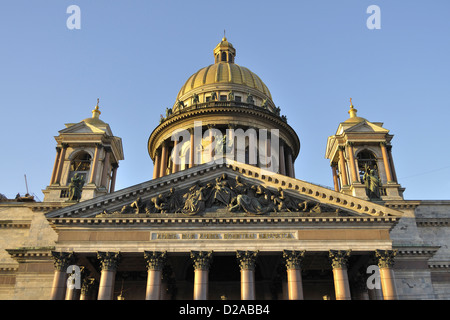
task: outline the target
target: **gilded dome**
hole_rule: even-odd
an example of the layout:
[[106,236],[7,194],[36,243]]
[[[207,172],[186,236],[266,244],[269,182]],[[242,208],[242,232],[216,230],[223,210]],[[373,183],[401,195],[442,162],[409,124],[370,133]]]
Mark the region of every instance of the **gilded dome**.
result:
[[262,80],[254,73],[247,68],[234,63],[234,59],[236,54],[236,50],[230,42],[224,37],[220,43],[213,50],[215,63],[200,69],[189,77],[178,93],[176,101],[182,101],[187,103],[193,94],[203,94],[214,91],[221,92],[225,90],[230,90],[244,93],[249,93],[255,96],[261,101],[265,99],[273,101],[269,90]]
[[271,99],[272,99],[269,89],[258,76],[247,68],[238,65],[234,63],[224,62],[218,62],[201,69],[188,78],[186,82],[179,91],[177,98],[181,98],[186,93],[199,87],[212,84],[223,83],[238,84],[255,89],[261,92]]

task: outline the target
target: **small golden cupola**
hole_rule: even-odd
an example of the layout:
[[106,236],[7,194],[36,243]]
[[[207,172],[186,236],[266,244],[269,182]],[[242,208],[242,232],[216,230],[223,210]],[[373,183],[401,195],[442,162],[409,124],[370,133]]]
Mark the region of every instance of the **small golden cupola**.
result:
[[214,51],[215,63],[224,62],[230,63],[234,63],[234,60],[236,55],[236,51],[232,44],[228,42],[226,37],[224,35],[224,37],[220,43],[215,47]]

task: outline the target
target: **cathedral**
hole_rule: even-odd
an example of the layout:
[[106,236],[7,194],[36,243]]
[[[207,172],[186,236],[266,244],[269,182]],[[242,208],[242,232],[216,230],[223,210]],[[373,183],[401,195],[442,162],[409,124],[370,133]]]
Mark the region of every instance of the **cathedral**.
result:
[[256,73],[235,63],[237,51],[225,36],[213,50],[212,63],[191,75],[180,89],[172,107],[166,109],[157,126],[149,135],[147,148],[154,165],[153,179],[121,190],[115,190],[115,182],[124,153],[121,138],[114,136],[110,125],[102,120],[99,103],[93,108],[91,116],[77,123],[68,123],[56,136],[56,155],[42,203],[30,196],[0,199],[0,298],[6,300],[345,300],[375,300],[450,299],[450,200],[404,200],[404,188],[397,179],[393,154],[393,134],[379,122],[373,122],[360,116],[352,101],[333,135],[324,143],[325,157],[330,163],[330,187],[321,186],[298,179],[293,167],[301,148],[300,140],[280,108],[276,106],[268,88]]

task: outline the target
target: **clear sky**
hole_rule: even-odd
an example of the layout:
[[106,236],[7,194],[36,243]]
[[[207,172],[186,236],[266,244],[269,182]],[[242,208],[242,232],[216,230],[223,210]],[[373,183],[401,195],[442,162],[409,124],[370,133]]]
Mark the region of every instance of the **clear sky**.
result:
[[[275,104],[279,106],[300,138],[301,150],[295,164],[297,178],[322,185],[332,186],[332,176],[329,162],[324,156],[328,136],[334,135],[339,123],[347,119],[350,96],[359,116],[374,122],[383,122],[393,135],[393,155],[399,182],[406,188],[405,199],[450,199],[450,107],[450,0],[395,0],[371,0],[222,1],[64,0],[1,0],[0,7],[0,136],[1,141],[0,192],[10,198],[26,191],[24,177],[26,173],[29,191],[43,201],[42,191],[49,183],[55,156],[55,137],[66,123],[78,122],[90,116],[96,101],[100,98],[101,119],[109,123],[114,134],[122,138],[125,156],[119,167],[116,190],[152,179],[153,164],[147,152],[147,140],[166,107],[171,107],[180,88],[191,74],[213,62],[213,49],[223,36],[224,28],[227,37],[237,50],[236,63],[248,68],[260,76],[270,90]],[[68,29],[66,22],[71,14],[65,12],[70,5],[77,5],[81,10],[81,29]],[[371,14],[366,11],[370,5],[377,5],[381,11],[380,29],[369,29],[366,23]]]

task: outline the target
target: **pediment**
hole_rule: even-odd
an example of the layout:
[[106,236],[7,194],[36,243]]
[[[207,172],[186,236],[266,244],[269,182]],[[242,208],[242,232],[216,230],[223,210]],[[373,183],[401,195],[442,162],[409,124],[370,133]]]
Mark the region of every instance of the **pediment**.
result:
[[371,216],[401,216],[401,212],[375,203],[339,193],[333,190],[282,175],[268,172],[256,167],[228,160],[227,164],[205,164],[176,173],[146,182],[99,197],[81,202],[47,213],[46,218],[53,218],[72,217],[76,218],[97,217],[116,217],[147,216],[156,217],[160,214],[186,217],[207,216],[219,216],[223,217],[251,215],[255,216],[274,215],[308,217]]
[[65,129],[59,131],[60,134],[64,134],[69,133],[73,134],[74,133],[104,133],[106,132],[111,135],[108,129],[109,128],[100,128],[96,126],[86,123],[84,121],[74,124],[67,124]]
[[389,131],[378,124],[372,123],[368,121],[363,121],[351,127],[344,130],[346,132],[362,132],[367,133],[365,132],[384,133],[388,133]]

